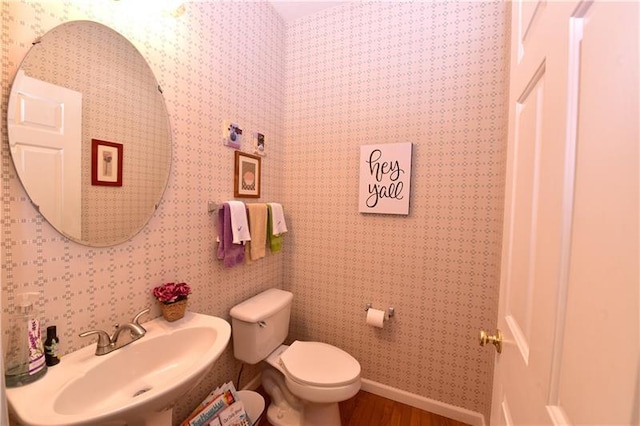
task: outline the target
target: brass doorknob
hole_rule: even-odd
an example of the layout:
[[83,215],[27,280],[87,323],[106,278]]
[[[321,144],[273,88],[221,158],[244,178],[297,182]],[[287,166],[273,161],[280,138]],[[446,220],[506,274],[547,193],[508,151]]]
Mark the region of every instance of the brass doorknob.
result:
[[480,334],[479,338],[480,346],[484,346],[488,343],[494,344],[496,351],[500,354],[502,350],[502,334],[500,330],[496,330],[496,335],[490,335],[486,332],[484,330],[480,330]]

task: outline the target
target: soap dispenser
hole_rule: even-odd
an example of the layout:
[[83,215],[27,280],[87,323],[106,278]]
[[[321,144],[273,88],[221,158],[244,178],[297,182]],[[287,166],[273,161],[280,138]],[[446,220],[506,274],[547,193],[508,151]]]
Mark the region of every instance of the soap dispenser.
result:
[[14,314],[10,320],[9,338],[5,363],[5,382],[7,387],[16,387],[25,385],[35,381],[44,376],[47,372],[40,328],[40,323],[34,309],[34,304],[39,296],[37,292],[18,293]]

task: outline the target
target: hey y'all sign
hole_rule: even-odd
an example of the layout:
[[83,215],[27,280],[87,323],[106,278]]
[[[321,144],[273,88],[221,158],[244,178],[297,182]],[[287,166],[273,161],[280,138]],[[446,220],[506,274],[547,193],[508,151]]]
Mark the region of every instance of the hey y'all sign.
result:
[[411,142],[390,144],[366,145],[361,146],[360,159],[359,206],[360,213],[396,214],[407,215],[409,211],[412,146]]

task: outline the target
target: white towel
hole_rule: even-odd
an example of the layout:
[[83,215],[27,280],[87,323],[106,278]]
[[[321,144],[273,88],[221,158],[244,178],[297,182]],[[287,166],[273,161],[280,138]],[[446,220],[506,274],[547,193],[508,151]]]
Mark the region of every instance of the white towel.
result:
[[278,203],[267,203],[271,206],[272,216],[271,214],[272,224],[272,234],[276,236],[288,231],[286,224],[282,205]]
[[244,203],[239,201],[228,201],[230,209],[232,231],[234,244],[242,244],[243,242],[251,240],[250,232],[247,218],[246,207]]

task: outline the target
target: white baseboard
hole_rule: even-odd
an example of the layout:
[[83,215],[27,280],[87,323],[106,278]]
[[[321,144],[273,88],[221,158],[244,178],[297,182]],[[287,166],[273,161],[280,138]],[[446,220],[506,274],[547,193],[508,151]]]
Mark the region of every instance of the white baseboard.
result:
[[[484,416],[480,413],[428,398],[370,380],[366,379],[362,379],[362,385],[361,389],[368,392],[436,414],[474,426],[486,426]],[[261,375],[258,374],[242,388],[248,390],[255,390],[261,385]]]
[[427,411],[439,415],[474,426],[485,426],[485,420],[483,414],[466,409],[411,393],[370,380],[366,379],[362,379],[362,390]]

